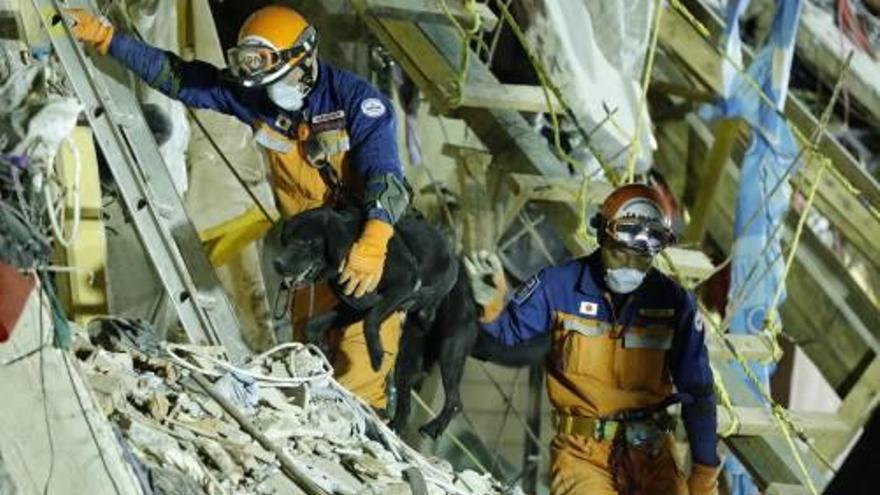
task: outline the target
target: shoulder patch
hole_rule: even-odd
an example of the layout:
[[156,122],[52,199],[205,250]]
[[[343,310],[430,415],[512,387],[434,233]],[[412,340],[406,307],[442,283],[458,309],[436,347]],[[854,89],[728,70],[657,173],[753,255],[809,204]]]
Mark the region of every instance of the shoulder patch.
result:
[[695,312],[694,321],[694,327],[697,332],[703,332],[705,325],[704,318],[699,310]]
[[514,295],[513,299],[517,304],[521,304],[527,300],[531,296],[541,283],[541,280],[537,274],[534,275],[519,288]]
[[378,98],[367,98],[361,102],[360,108],[362,113],[366,116],[372,118],[378,118],[385,114],[386,110],[385,104]]

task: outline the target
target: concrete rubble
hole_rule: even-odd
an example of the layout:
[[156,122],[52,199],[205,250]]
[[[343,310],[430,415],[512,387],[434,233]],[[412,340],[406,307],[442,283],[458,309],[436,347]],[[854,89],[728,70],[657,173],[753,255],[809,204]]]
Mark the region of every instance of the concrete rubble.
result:
[[332,380],[332,369],[317,349],[292,343],[257,357],[239,370],[220,359],[218,349],[164,344],[150,338],[149,329],[123,320],[105,320],[91,324],[88,331],[75,332],[73,352],[101,410],[111,421],[145,494],[306,494],[283,471],[275,455],[264,448],[192,379],[195,372],[212,380],[214,390],[247,416],[251,423],[286,454],[308,478],[328,494],[356,495],[381,494],[474,494],[485,495],[520,492],[506,490],[490,477],[472,471],[454,472],[446,461],[425,458],[407,446],[366,406]]

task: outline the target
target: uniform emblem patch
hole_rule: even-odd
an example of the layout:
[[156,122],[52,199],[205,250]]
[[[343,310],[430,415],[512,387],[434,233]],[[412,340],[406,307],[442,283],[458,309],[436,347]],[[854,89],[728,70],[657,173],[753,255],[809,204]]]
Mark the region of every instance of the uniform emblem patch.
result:
[[362,113],[368,117],[375,118],[380,117],[385,114],[386,110],[385,104],[381,100],[377,98],[368,98],[361,102],[360,106]]
[[521,304],[527,300],[534,292],[538,287],[540,285],[541,281],[538,275],[534,275],[518,289],[514,295],[513,299],[517,304]]
[[581,301],[579,309],[579,313],[586,316],[596,316],[598,313],[598,304],[594,302],[586,301]]

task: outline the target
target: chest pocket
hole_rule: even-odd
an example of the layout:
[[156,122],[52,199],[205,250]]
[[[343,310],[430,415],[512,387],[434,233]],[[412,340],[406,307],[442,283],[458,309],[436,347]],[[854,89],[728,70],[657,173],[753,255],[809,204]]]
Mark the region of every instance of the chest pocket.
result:
[[642,320],[628,328],[622,339],[622,347],[618,352],[615,364],[615,371],[619,381],[619,386],[625,390],[642,391],[660,391],[670,383],[666,367],[666,353],[672,347],[673,329],[667,322],[663,321]]
[[560,312],[558,316],[555,344],[555,358],[556,366],[563,372],[574,377],[583,376],[592,378],[607,383],[613,383],[614,356],[616,341],[609,337],[610,324],[597,320],[589,320]]
[[255,133],[257,142],[261,144],[267,152],[271,168],[273,187],[281,209],[285,217],[328,204],[332,198],[331,191],[320,171],[319,167],[327,164],[332,170],[334,176],[349,184],[352,179],[347,166],[347,156],[349,148],[349,138],[345,129],[335,129],[307,135],[305,140],[295,140],[271,128],[266,124],[260,124]]

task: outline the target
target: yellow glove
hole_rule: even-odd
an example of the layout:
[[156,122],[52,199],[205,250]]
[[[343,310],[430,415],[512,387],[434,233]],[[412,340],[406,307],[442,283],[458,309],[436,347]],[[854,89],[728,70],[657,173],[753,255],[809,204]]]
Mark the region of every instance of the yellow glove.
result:
[[227,263],[231,258],[239,253],[252,242],[263,237],[278,219],[277,213],[273,210],[269,212],[271,219],[267,218],[259,208],[251,208],[239,216],[206,230],[199,232],[200,238],[213,266],[218,267]]
[[700,464],[694,464],[689,478],[687,483],[690,495],[718,495],[718,476],[720,471],[720,467],[713,467]]
[[83,9],[65,9],[64,12],[73,22],[71,28],[71,32],[73,36],[82,41],[94,45],[100,54],[104,55],[108,52],[114,32],[114,27],[106,20],[95,16]]
[[381,279],[383,273],[388,243],[394,233],[393,226],[381,220],[371,219],[366,222],[361,238],[354,243],[348,255],[339,268],[340,276],[339,282],[344,288],[344,293],[358,298],[376,289]]

